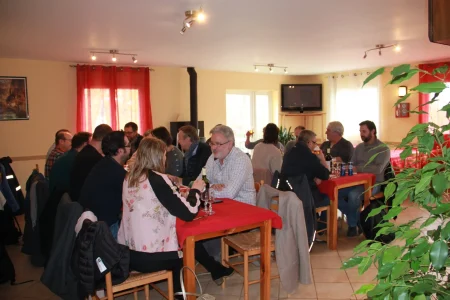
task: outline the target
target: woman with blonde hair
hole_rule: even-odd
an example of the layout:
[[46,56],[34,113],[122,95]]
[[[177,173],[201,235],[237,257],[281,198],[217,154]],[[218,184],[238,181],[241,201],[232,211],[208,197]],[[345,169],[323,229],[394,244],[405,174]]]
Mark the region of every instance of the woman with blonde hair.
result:
[[[199,179],[194,182],[187,196],[182,196],[178,188],[165,173],[166,144],[158,138],[148,137],[141,141],[136,153],[136,159],[124,181],[122,197],[123,205],[123,214],[118,236],[118,242],[129,247],[130,251],[130,269],[140,272],[154,272],[162,270],[171,270],[173,273],[174,291],[178,293],[181,289],[179,277],[182,264],[182,260],[179,256],[178,251],[179,247],[176,230],[176,218],[186,221],[192,221],[197,214],[200,203],[200,193],[205,187],[203,180]],[[209,256],[201,243],[197,243],[195,250],[196,258],[208,270],[212,273],[213,279],[229,275],[230,271],[219,263]]]

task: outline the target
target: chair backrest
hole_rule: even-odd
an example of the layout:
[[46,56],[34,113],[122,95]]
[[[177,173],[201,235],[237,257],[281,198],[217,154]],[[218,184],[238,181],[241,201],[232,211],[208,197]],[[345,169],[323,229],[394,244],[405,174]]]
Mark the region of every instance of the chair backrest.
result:
[[273,175],[270,171],[269,169],[264,169],[254,168],[253,171],[254,182],[259,182],[263,181],[268,184],[270,184],[272,180]]

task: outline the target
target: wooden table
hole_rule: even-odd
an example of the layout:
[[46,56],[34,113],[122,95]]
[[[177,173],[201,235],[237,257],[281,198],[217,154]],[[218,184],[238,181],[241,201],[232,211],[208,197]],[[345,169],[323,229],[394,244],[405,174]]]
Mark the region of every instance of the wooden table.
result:
[[[330,222],[331,231],[329,234],[331,240],[328,244],[330,250],[337,250],[338,229],[337,221],[338,199],[338,193],[339,189],[361,185],[365,185],[364,186],[365,191],[371,187],[375,181],[375,175],[368,173],[359,173],[352,176],[344,176],[335,178],[331,178],[328,180],[322,181],[320,185],[318,186],[321,193],[327,194],[330,199],[330,219],[327,221]],[[370,193],[366,192],[364,194],[364,206],[369,204]]]
[[[177,232],[179,244],[183,246],[183,255],[184,265],[195,271],[195,242],[198,241],[227,235],[252,229],[259,228],[261,235],[261,256],[260,279],[261,277],[260,289],[261,299],[270,299],[270,254],[271,232],[272,227],[280,229],[282,226],[282,220],[277,214],[269,210],[228,199],[223,199],[223,203],[217,204],[213,204],[214,215],[190,222],[184,222],[177,219]],[[187,292],[195,293],[196,287],[195,278],[191,272],[185,271],[184,276],[185,286]],[[191,296],[187,299],[196,299]]]

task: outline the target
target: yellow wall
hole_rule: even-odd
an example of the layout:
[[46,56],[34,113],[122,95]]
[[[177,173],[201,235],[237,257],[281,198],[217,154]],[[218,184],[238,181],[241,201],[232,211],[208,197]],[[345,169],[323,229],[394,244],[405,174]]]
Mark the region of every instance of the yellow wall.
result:
[[[76,70],[69,67],[69,62],[58,62],[0,58],[0,76],[27,76],[30,120],[24,121],[0,121],[0,156],[22,157],[27,156],[43,156],[53,141],[54,133],[62,127],[74,131],[76,126]],[[292,83],[322,83],[324,112],[328,113],[328,81],[324,75],[310,76],[288,76],[271,74],[228,72],[205,70],[197,70],[198,78],[198,106],[199,120],[204,120],[206,132],[216,124],[226,122],[226,103],[225,98],[226,90],[250,90],[271,91],[274,99],[274,107],[280,108],[280,85]],[[180,121],[189,120],[189,76],[185,68],[165,67],[156,67],[150,76],[152,115],[154,126],[168,126],[171,121]],[[389,86],[382,89],[380,133],[384,141],[398,142],[417,121],[417,115],[402,119],[395,118],[393,105],[398,98],[396,86]],[[274,109],[275,117],[280,125],[294,127],[301,124],[315,131],[319,137],[323,137],[321,118],[309,119],[305,125],[302,117],[285,117]],[[20,180],[23,184],[37,162],[43,171],[45,161],[41,159],[25,161],[16,161],[13,166]],[[418,78],[415,77],[404,84],[410,87],[418,84]],[[417,107],[417,96],[410,97],[411,108]],[[383,83],[388,82],[388,71],[382,78]],[[326,116],[323,123],[326,125],[327,120]]]

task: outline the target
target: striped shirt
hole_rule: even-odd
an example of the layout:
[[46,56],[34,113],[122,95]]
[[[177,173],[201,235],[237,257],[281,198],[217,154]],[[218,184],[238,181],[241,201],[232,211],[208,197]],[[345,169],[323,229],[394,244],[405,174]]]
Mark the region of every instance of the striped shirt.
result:
[[[233,148],[223,161],[223,164],[220,164],[219,159],[215,160],[213,155],[210,156],[205,166],[210,184],[223,184],[224,186],[223,190],[215,192],[215,196],[218,198],[227,198],[252,205],[256,205],[256,194],[254,186],[253,170],[251,160],[246,154],[234,146]],[[198,178],[201,179],[201,173]]]
[[50,153],[46,161],[45,168],[45,176],[48,181],[49,179],[51,170],[56,160],[64,154],[64,152],[57,147],[55,147]]

